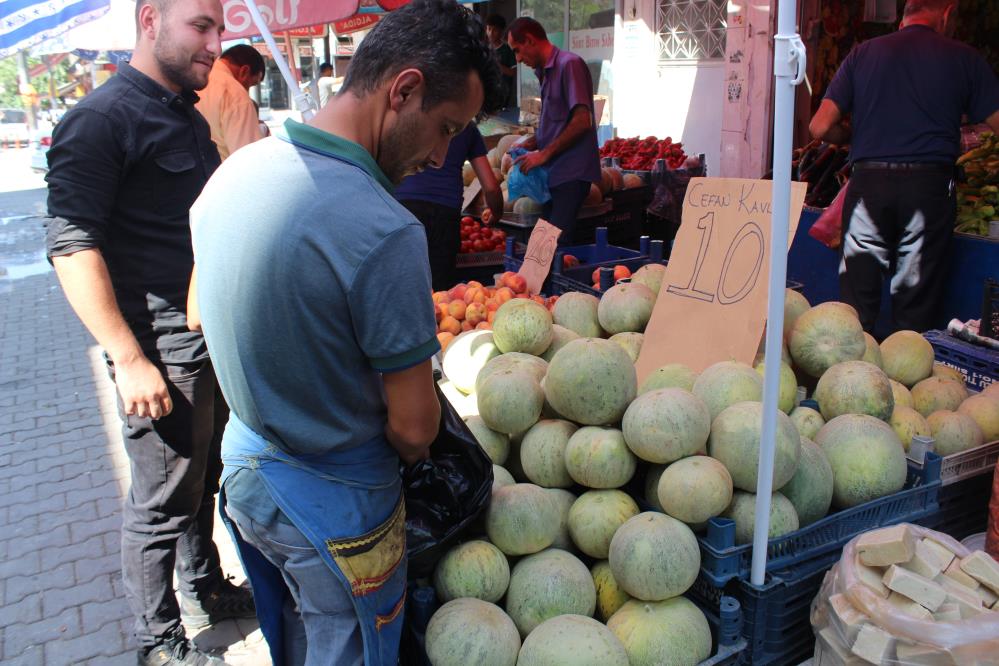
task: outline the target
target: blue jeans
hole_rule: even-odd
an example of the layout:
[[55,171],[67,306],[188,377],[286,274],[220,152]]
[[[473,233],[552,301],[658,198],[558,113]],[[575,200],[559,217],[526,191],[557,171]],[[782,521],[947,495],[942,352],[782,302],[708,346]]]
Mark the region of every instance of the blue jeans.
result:
[[[296,666],[334,665],[339,666],[362,666],[364,649],[360,627],[350,594],[321,557],[312,544],[284,515],[267,494],[257,495],[258,504],[270,503],[273,507],[254,506],[257,520],[229,502],[224,508],[246,542],[259,550],[264,557],[280,570],[294,600],[284,608],[286,663]],[[253,470],[239,470],[227,482],[227,486],[237,475],[254,474]],[[273,517],[263,523],[259,518],[266,514]]]

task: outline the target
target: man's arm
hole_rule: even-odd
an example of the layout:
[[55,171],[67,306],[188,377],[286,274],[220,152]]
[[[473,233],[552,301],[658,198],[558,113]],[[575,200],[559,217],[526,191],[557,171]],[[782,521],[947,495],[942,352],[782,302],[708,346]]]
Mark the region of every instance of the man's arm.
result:
[[504,208],[504,202],[501,188],[493,170],[486,156],[480,156],[471,159],[470,162],[477,177],[481,185],[485,200],[488,207],[495,214],[501,216]]
[[187,315],[186,315],[188,330],[195,332],[201,332],[202,329],[196,291],[197,283],[197,267],[195,266],[192,271],[187,301]]
[[441,415],[441,409],[433,384],[432,363],[430,359],[402,371],[382,374],[388,415],[385,433],[388,440],[398,453],[401,460],[408,466],[428,457],[430,446],[437,436]]
[[240,98],[234,97],[229,100],[222,111],[222,128],[224,140],[231,156],[239,148],[263,138],[260,131],[258,114],[247,93]]
[[534,168],[545,164],[572,146],[592,128],[592,120],[589,108],[581,104],[572,109],[569,122],[564,130],[547,146],[543,149],[533,151],[519,157],[515,162],[520,165],[521,171],[526,174]]
[[813,138],[837,145],[849,144],[851,137],[850,129],[843,124],[840,109],[832,100],[827,98],[822,101],[818,110],[809,124],[809,130]]
[[126,414],[157,419],[170,413],[172,405],[167,386],[161,373],[146,357],[124,319],[117,304],[106,264],[99,250],[89,249],[66,255],[52,257],[53,265],[69,302],[83,323],[109,355],[115,367],[115,382],[122,399]]

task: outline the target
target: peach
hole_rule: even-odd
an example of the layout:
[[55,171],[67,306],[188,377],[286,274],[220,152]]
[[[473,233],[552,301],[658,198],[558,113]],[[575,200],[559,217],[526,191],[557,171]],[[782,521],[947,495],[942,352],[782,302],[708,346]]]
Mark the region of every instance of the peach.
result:
[[493,297],[494,298],[487,298],[484,304],[489,311],[493,311],[498,309],[501,304],[497,298]]
[[441,303],[436,306],[438,323],[442,318],[449,316],[449,303],[445,302],[446,303]]
[[439,291],[432,294],[432,300],[435,305],[442,303],[446,303],[450,301],[447,291]]
[[492,324],[486,321],[482,321],[475,326],[475,330],[492,330]]
[[472,280],[467,283],[467,286],[469,289],[474,288],[482,289],[483,288],[483,284],[482,283],[478,281]]
[[474,327],[471,323],[467,321],[463,321],[461,324],[461,331],[464,332],[469,331],[474,329]]
[[465,314],[465,321],[474,326],[479,323],[485,320],[488,315],[488,311],[485,305],[480,303],[472,303],[467,306]]
[[483,289],[478,287],[469,287],[465,293],[463,299],[466,304],[477,303],[484,303],[486,299],[486,295]]
[[462,331],[461,322],[454,318],[449,316],[443,318],[440,323],[440,331],[450,333],[453,335],[457,335]]
[[512,289],[508,287],[504,286],[496,290],[495,297],[500,305],[512,299],[515,295]]
[[535,296],[531,296],[531,300],[535,301],[535,302],[544,306],[545,304],[545,299],[539,295],[533,295]]
[[487,315],[487,317],[486,321],[491,324],[493,323],[496,316],[496,311],[489,311]]
[[631,277],[632,273],[628,267],[623,265],[616,265],[614,268],[614,277],[615,281]]
[[507,285],[516,293],[525,293],[527,290],[526,278],[516,274],[508,279]]
[[464,319],[467,306],[463,300],[453,300],[448,305],[448,314],[452,317],[458,320]]
[[449,332],[443,331],[437,334],[437,338],[442,350],[442,351],[446,351],[448,346],[455,336]]
[[462,283],[451,288],[448,292],[448,296],[452,301],[458,299],[463,299],[465,293],[468,287]]

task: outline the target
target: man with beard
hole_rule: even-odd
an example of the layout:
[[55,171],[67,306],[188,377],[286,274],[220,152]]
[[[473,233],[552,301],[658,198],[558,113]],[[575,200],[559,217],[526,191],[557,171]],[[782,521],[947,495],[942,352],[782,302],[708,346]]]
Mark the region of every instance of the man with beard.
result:
[[438,347],[425,231],[419,221],[392,197],[393,186],[406,176],[443,163],[450,142],[476,115],[501,103],[501,81],[478,17],[452,0],[417,0],[383,17],[356,51],[342,89],[307,125],[289,120],[276,135],[241,149],[222,165],[192,209],[195,254],[199,270],[198,298],[204,331],[218,368],[220,383],[232,411],[223,441],[223,506],[255,592],[260,623],[275,663],[397,664],[406,582],[405,519],[398,467],[426,459],[441,418],[430,363]]
[[[141,0],[136,4],[137,42],[131,62],[121,64],[118,74],[75,106],[57,126],[49,152],[48,253],[71,306],[104,349],[109,372],[116,385],[125,446],[130,461],[131,487],[123,509],[122,564],[125,594],[137,620],[138,664],[220,664],[189,643],[181,623],[181,605],[189,625],[202,626],[225,618],[254,616],[252,596],[224,579],[212,538],[215,504],[221,470],[220,439],[226,413],[203,336],[188,330],[185,313],[189,277],[193,264],[188,212],[220,160],[205,120],[193,107],[220,50],[223,16],[219,0]],[[175,566],[183,595],[180,606],[172,589]]]

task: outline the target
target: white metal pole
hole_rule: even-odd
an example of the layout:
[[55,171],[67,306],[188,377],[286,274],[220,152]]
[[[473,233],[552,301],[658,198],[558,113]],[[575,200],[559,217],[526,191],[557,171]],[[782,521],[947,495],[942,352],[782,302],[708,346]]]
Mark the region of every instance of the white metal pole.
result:
[[768,311],[765,350],[766,360],[764,376],[763,411],[754,530],[751,581],[754,585],[762,585],[764,581],[767,552],[771,498],[773,487],[773,470],[783,327],[783,308],[786,283],[787,241],[789,229],[792,138],[794,105],[794,89],[805,77],[805,51],[795,27],[796,0],[780,0],[778,6],[778,26],[774,49],[774,64],[775,84],[771,239],[769,268]]
[[295,107],[301,111],[304,120],[310,120],[315,114],[315,108],[313,102],[308,95],[301,90],[287,63],[281,54],[266,22],[260,13],[255,0],[244,0],[246,6],[254,23],[260,31],[263,38],[282,75],[292,94]]

